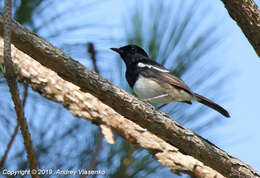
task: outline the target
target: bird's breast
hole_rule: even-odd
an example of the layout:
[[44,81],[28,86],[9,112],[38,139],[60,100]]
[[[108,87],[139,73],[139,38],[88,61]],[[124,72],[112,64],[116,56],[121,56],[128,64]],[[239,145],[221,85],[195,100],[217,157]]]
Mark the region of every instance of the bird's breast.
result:
[[[140,74],[134,85],[133,89],[136,94],[139,98],[144,99],[152,98],[157,96],[162,95],[167,93],[165,88],[164,88],[159,84],[153,80],[146,78],[141,75]],[[172,102],[172,99],[169,97],[162,97],[164,98],[157,99],[152,101],[152,102],[157,103],[167,103]]]
[[151,100],[151,102],[155,103],[159,103],[164,104],[177,101],[190,101],[191,99],[191,95],[183,90],[178,89],[170,85],[165,83],[164,86],[162,83],[160,84],[157,82],[151,79],[143,77],[142,75],[139,75],[134,85],[133,89],[137,96],[142,99],[148,99],[153,98],[158,96],[167,94],[167,96],[162,97]]

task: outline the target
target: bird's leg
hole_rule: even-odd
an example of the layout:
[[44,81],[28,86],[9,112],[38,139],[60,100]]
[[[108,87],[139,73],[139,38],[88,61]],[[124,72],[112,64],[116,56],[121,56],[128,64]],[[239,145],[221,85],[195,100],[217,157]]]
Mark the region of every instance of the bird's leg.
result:
[[167,104],[162,104],[162,105],[156,108],[157,109],[159,110],[165,106],[169,104],[170,103],[165,103]]
[[150,98],[143,99],[143,101],[148,102],[152,102],[152,100],[159,99],[170,95],[166,94],[162,94],[164,95],[161,95]]

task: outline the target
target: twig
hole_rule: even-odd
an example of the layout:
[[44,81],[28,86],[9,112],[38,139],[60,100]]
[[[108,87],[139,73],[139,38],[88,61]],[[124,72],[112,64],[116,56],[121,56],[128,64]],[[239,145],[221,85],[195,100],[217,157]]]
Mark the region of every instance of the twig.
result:
[[[97,158],[98,157],[100,152],[101,152],[101,150],[103,143],[103,136],[101,132],[101,127],[98,131],[98,134],[96,146],[89,162],[89,164],[87,168],[87,170],[94,170],[96,168]],[[97,73],[99,73],[99,70],[97,64],[96,55],[96,51],[94,47],[94,44],[92,43],[88,43],[87,46],[88,52],[89,52],[91,56],[91,60],[94,68],[94,71]],[[85,176],[88,177],[90,176]]]
[[[17,123],[14,131],[9,142],[2,158],[0,162],[0,169],[3,169],[4,165],[5,162],[8,154],[10,150],[14,140],[18,132],[19,126],[19,124]],[[24,90],[23,99],[22,104],[23,102],[23,107],[25,107],[26,100],[28,95],[28,85],[26,84],[24,84]]]
[[[101,130],[99,130],[98,133],[96,146],[93,153],[92,154],[91,158],[89,162],[88,166],[86,170],[94,170],[96,169],[97,159],[102,149],[101,150],[103,143],[103,136],[101,132]],[[85,177],[89,177],[92,175],[89,175]]]
[[4,165],[5,162],[8,154],[10,150],[14,140],[18,132],[19,126],[18,122],[15,128],[14,133],[13,133],[9,142],[2,158],[0,164],[0,170],[3,169]]
[[22,103],[23,105],[24,108],[27,100],[28,94],[28,85],[26,83],[22,86],[24,86],[23,99]]
[[[60,50],[31,32],[21,25],[14,21],[12,23],[13,36],[12,41],[18,49],[29,55],[43,65],[56,72],[62,78],[80,87],[81,91],[88,92],[97,97],[105,104],[114,109],[114,110],[128,119],[147,129],[151,132],[177,148],[183,153],[190,155],[207,165],[217,170],[225,176],[260,177],[259,173],[248,165],[237,159],[220,149],[212,143],[189,130],[170,118],[164,113],[158,111],[150,105],[141,101],[114,85],[97,74],[88,70],[81,64],[65,54]],[[1,26],[3,19],[0,14],[0,36],[1,34]]]
[[97,64],[96,55],[96,51],[94,47],[94,44],[90,42],[87,44],[88,53],[92,56],[90,57],[94,68],[94,71],[99,74],[99,70]]
[[[10,0],[5,0],[4,24],[4,56],[4,65],[6,70],[5,74],[4,74],[7,80],[10,91],[15,107],[15,109],[17,117],[17,121],[21,129],[21,132],[23,136],[25,148],[26,148],[28,161],[29,161],[29,165],[31,172],[32,173],[36,170],[36,172],[38,167],[37,165],[37,161],[34,152],[30,135],[24,114],[24,110],[23,106],[19,97],[19,91],[16,80],[16,75],[15,71],[11,57],[11,27],[12,29],[11,23],[12,1]],[[38,174],[32,174],[32,176],[33,177],[39,177]]]

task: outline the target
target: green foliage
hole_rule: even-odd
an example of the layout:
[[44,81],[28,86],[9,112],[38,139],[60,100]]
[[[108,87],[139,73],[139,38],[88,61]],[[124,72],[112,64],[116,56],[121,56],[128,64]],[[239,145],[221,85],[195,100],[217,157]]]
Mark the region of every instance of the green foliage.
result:
[[16,20],[22,24],[29,25],[30,27],[34,27],[34,23],[33,16],[36,10],[41,4],[44,1],[42,0],[20,0],[20,4],[16,10],[15,13],[15,20]]

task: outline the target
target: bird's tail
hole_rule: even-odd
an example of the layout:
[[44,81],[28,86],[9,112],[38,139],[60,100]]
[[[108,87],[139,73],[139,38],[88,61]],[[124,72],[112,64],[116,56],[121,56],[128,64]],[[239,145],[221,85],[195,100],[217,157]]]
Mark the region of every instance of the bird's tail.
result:
[[210,100],[205,97],[202,96],[198,94],[194,93],[194,95],[197,101],[217,111],[226,117],[230,117],[229,113],[222,107]]

